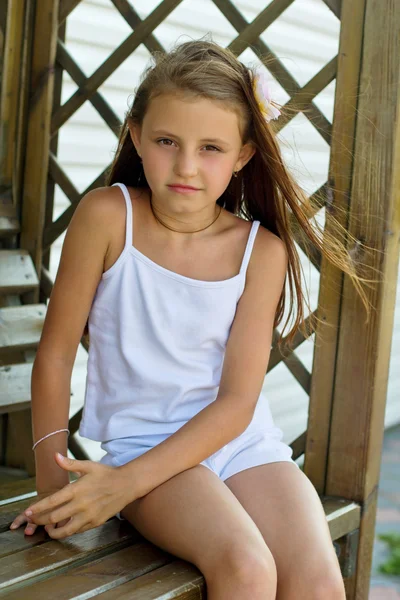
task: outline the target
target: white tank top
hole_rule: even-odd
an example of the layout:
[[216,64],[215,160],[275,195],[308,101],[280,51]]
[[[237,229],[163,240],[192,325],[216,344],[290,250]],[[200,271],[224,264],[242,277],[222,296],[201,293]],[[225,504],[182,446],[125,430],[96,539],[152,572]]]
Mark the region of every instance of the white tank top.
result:
[[[226,345],[238,302],[244,290],[246,272],[260,221],[253,221],[239,273],[229,279],[217,281],[205,281],[190,278],[169,270],[154,262],[132,245],[132,205],[129,193],[124,183],[116,183],[123,191],[127,210],[125,246],[117,261],[103,273],[94,297],[89,316],[89,330],[90,338],[84,406],[79,432],[82,436],[102,442],[124,437],[154,434],[172,434],[215,399],[218,392]],[[263,427],[271,417],[267,405]]]

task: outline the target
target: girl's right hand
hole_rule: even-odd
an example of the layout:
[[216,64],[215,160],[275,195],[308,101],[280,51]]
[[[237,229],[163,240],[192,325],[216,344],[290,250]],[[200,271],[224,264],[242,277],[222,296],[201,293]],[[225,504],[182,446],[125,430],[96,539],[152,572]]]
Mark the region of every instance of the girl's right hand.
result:
[[[33,523],[31,519],[25,515],[24,511],[18,515],[11,524],[9,528],[13,530],[16,529],[25,523],[27,523],[24,533],[28,535],[34,534],[36,530],[39,525]],[[48,496],[49,496],[63,488],[55,488],[44,492],[38,493],[34,500],[38,502]],[[63,520],[56,524],[47,524],[44,529],[49,533],[58,526],[60,527],[66,524],[70,520],[69,518]]]

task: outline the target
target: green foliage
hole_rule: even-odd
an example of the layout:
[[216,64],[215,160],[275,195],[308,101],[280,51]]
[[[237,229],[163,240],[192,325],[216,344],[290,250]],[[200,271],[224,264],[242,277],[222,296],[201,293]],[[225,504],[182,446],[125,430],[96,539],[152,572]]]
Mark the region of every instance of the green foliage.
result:
[[393,575],[400,575],[400,534],[391,533],[393,534],[379,534],[378,537],[381,540],[387,543],[391,551],[391,555],[387,561],[379,566],[379,571],[386,574]]

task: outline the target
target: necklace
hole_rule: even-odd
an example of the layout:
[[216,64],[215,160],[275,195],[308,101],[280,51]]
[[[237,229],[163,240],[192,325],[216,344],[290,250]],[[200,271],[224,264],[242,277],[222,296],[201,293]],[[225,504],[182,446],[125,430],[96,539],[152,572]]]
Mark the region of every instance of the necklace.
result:
[[181,233],[194,233],[205,230],[205,229],[209,227],[217,220],[220,215],[222,210],[222,206],[220,206],[220,210],[216,218],[207,226],[203,228],[193,231],[188,231],[190,232],[177,230],[170,227],[160,220],[154,211],[151,199],[151,196],[150,198],[150,204],[153,214],[157,221],[158,221],[164,226],[173,231]]

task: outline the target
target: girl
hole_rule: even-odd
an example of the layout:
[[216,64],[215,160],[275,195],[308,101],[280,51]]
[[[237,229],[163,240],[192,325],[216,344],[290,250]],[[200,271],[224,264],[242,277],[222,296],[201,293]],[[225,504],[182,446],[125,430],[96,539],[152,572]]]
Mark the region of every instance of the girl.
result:
[[[346,594],[322,505],[313,485],[292,458],[292,449],[282,441],[282,431],[274,424],[266,397],[261,392],[268,363],[273,332],[283,317],[287,273],[299,299],[295,325],[287,340],[290,344],[303,318],[299,260],[291,231],[292,217],[324,255],[358,282],[351,260],[339,239],[327,236],[323,243],[309,223],[308,201],[286,170],[270,122],[281,114],[270,98],[267,85],[258,71],[245,66],[228,50],[211,41],[198,40],[179,44],[167,54],[155,54],[155,64],[147,68],[122,128],[118,148],[104,187],[87,193],[81,201],[69,225],[32,375],[32,411],[39,500],[14,520],[15,527],[29,521],[27,533],[44,524],[51,538],[59,539],[96,527],[115,515],[128,521],[146,538],[163,549],[195,564],[204,573],[209,600],[307,599],[342,600]],[[66,454],[70,378],[78,345],[87,319],[90,342],[84,411],[79,431],[81,435],[100,442],[106,453],[99,462],[67,459]],[[69,470],[78,473],[78,480],[69,484]]]

